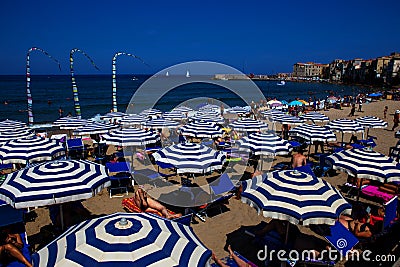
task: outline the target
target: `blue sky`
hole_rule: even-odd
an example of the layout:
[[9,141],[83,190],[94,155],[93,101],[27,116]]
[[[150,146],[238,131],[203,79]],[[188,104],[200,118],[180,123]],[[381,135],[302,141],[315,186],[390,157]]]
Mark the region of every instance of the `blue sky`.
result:
[[[1,0],[0,5],[0,28],[2,35],[0,46],[0,74],[24,74],[26,52],[33,45],[44,49],[61,62],[63,74],[69,74],[69,51],[73,48],[80,48],[90,56],[100,68],[100,72],[95,70],[83,56],[75,54],[75,70],[77,74],[111,73],[111,58],[115,52],[120,51],[136,54],[150,65],[149,67],[128,57],[120,57],[118,61],[118,73],[154,73],[174,64],[196,60],[206,60],[220,62],[250,73],[265,73],[290,72],[294,63],[308,61],[328,63],[335,59],[372,58],[400,51],[400,22],[398,15],[400,4],[399,0],[381,1],[364,0],[312,1],[202,1],[59,1],[27,1]],[[31,74],[59,74],[57,66],[37,51],[31,57]]]

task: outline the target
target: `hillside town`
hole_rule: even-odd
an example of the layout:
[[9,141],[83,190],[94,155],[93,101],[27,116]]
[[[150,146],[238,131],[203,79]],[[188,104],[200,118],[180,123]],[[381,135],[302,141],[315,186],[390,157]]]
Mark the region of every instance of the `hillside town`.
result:
[[358,58],[349,60],[336,59],[329,64],[325,64],[310,62],[302,63],[298,62],[293,65],[293,72],[288,74],[278,74],[278,78],[282,79],[299,80],[305,80],[324,81],[337,83],[356,84],[379,86],[396,86],[400,84],[400,53],[393,52],[388,56],[383,56],[373,59],[362,59]]

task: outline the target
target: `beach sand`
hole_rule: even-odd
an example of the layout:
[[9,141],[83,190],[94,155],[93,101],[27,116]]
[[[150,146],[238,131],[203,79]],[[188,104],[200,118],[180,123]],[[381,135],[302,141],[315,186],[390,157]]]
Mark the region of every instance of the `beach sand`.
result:
[[[214,216],[207,218],[205,223],[198,220],[198,223],[192,224],[194,231],[205,245],[209,248],[213,250],[218,257],[224,257],[228,254],[225,249],[228,243],[235,249],[244,254],[254,256],[256,252],[252,251],[251,238],[245,234],[243,230],[247,227],[256,225],[263,221],[267,222],[269,219],[262,216],[258,216],[255,209],[250,207],[239,200],[232,198],[226,206],[226,210],[220,215],[218,211]],[[377,136],[377,146],[375,150],[387,155],[390,147],[395,145],[397,140],[394,136],[395,132],[387,130],[393,126],[393,114],[396,109],[400,109],[399,102],[387,100],[363,104],[363,112],[356,112],[356,117],[364,116],[368,115],[383,118],[383,111],[385,104],[390,108],[387,116],[388,125],[388,129],[370,129],[370,135]],[[115,212],[123,212],[121,204],[122,198],[110,198],[105,188],[101,193],[90,199],[83,201],[83,205],[94,215],[107,214]],[[33,246],[37,248],[39,243],[43,241],[40,231],[43,226],[50,224],[49,214],[47,208],[38,208],[34,211],[37,213],[37,218],[32,222],[26,224],[27,233]],[[351,108],[346,107],[341,110],[331,109],[328,111],[323,111],[330,119],[347,118]],[[343,173],[339,172],[337,176],[324,178],[329,182],[336,186],[345,183],[347,175]],[[312,234],[309,228],[301,227],[302,232]],[[279,158],[279,161],[290,161],[290,158]],[[345,134],[345,140],[349,140],[349,135]],[[341,137],[338,134],[338,141]],[[128,195],[131,197],[132,193]]]

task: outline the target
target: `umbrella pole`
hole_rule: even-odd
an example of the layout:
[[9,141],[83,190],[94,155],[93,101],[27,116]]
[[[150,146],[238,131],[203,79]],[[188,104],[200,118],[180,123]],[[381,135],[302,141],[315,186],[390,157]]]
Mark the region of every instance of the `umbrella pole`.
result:
[[312,144],[310,140],[310,142],[308,152],[308,161],[310,157],[311,146]]
[[359,199],[362,185],[363,179],[360,179],[360,184],[358,190],[356,201],[359,202]]
[[[285,246],[287,246],[288,242],[289,230],[289,226],[290,224],[287,220],[287,224],[285,238]],[[283,262],[281,262],[281,267],[285,267],[287,266],[286,262],[281,261]]]
[[64,222],[64,217],[63,210],[63,206],[64,205],[60,204],[60,210],[59,208],[60,214],[60,221],[61,225],[61,229],[63,232],[65,227]]

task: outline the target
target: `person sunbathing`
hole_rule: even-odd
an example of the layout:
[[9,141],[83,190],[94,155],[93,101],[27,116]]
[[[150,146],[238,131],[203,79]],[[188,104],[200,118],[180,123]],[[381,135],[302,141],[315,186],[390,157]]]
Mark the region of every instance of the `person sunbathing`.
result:
[[26,266],[31,267],[32,265],[25,257],[22,253],[21,250],[24,246],[20,235],[18,234],[13,234],[9,232],[9,229],[3,229],[0,233],[0,261],[2,264],[10,261],[10,259],[14,258],[22,263]]
[[[236,255],[231,248],[230,244],[228,247],[229,255],[229,257],[234,260],[238,267],[251,267],[251,265],[246,262]],[[227,267],[229,266],[224,263],[223,263],[221,259],[217,258],[213,251],[212,256],[212,258],[217,265],[223,267]]]
[[343,226],[344,226],[358,238],[368,238],[372,236],[373,234],[373,230],[371,225],[366,222],[367,218],[364,218],[364,217],[359,220],[354,220],[349,217],[345,216],[340,216],[339,221]]
[[142,211],[147,212],[158,212],[162,214],[165,218],[170,219],[178,218],[182,216],[183,215],[179,213],[177,214],[171,214],[167,209],[167,208],[157,201],[153,199],[148,197],[146,192],[141,188],[140,188],[135,192],[134,199],[135,203]]

